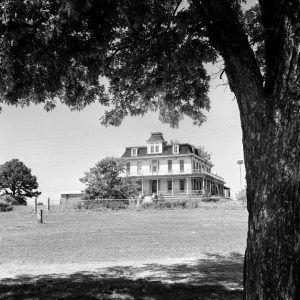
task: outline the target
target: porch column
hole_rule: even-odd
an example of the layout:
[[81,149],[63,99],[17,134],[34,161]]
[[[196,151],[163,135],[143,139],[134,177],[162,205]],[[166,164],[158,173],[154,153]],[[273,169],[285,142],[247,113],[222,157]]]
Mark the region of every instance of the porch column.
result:
[[174,188],[173,185],[174,187],[173,177],[172,178],[172,195],[174,195]]
[[158,177],[157,179],[157,196],[159,192],[159,190]]
[[202,177],[202,185],[203,195],[205,192],[205,188],[204,183],[205,185],[204,177]]
[[186,183],[186,190],[188,196],[189,189],[188,191],[189,187],[188,185],[189,179],[187,176],[186,181],[187,185]]
[[142,186],[141,187],[142,191],[142,195],[144,195],[144,191],[143,180],[143,176],[142,179]]

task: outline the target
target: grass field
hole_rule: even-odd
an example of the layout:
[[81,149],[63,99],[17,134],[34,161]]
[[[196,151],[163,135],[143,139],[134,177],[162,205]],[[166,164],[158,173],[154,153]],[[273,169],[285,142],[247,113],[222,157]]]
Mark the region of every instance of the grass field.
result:
[[[202,209],[184,210],[137,211],[131,210],[110,212],[76,211],[65,212],[55,209],[45,214],[45,224],[37,224],[31,207],[18,207],[15,211],[0,214],[0,288],[4,292],[0,299],[20,299],[20,295],[26,291],[27,299],[74,299],[205,299],[197,297],[203,292],[202,296],[208,299],[240,299],[242,263],[246,242],[247,212],[243,209],[234,209],[225,206],[211,205]],[[161,291],[168,294],[167,298],[161,296]],[[43,287],[43,297],[38,286]],[[97,291],[93,290],[97,281]],[[69,289],[61,289],[62,284]],[[113,288],[107,291],[107,285]],[[200,290],[195,286],[201,286]]]

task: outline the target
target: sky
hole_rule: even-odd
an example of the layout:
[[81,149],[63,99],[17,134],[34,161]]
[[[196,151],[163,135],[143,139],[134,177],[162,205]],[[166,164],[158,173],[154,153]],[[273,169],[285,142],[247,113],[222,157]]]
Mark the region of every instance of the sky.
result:
[[[211,101],[211,110],[206,113],[207,121],[201,126],[194,126],[189,118],[184,119],[180,124],[178,129],[172,129],[169,125],[160,123],[157,113],[150,113],[142,117],[129,117],[123,121],[120,127],[105,127],[101,125],[99,119],[105,110],[102,106],[94,104],[79,112],[71,111],[66,107],[61,105],[51,112],[46,112],[40,105],[21,108],[4,106],[0,118],[0,164],[16,157],[27,165],[37,177],[41,194],[39,201],[45,202],[48,197],[52,199],[59,199],[61,192],[65,191],[83,189],[84,187],[79,180],[97,161],[109,156],[120,157],[127,146],[144,145],[152,132],[162,132],[166,141],[175,140],[192,144],[196,146],[202,145],[210,152],[214,166],[212,171],[223,177],[230,188],[233,196],[240,190],[240,175],[237,160],[243,159],[242,135],[238,107],[233,95],[223,81],[219,79],[219,74],[214,74],[209,94]],[[218,73],[218,68],[210,66],[209,68],[212,73]],[[245,172],[242,167],[242,187],[245,183]]]

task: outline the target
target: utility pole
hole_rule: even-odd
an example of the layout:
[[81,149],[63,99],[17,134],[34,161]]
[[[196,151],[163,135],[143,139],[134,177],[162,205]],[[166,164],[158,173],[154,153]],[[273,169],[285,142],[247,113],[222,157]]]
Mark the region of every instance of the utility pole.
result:
[[241,169],[241,165],[244,163],[243,160],[238,160],[237,163],[239,165],[240,179],[240,190],[242,190],[242,182]]

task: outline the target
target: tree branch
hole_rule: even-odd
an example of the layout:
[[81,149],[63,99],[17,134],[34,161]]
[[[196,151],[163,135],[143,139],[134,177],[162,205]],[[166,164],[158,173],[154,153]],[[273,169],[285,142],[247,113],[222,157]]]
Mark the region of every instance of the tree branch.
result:
[[291,85],[297,85],[297,78],[300,74],[300,71],[298,66],[300,41],[300,34],[299,30],[300,26],[300,2],[296,1],[276,0],[272,1],[264,0],[258,0],[261,8],[262,22],[264,27],[265,43],[266,76],[265,87],[265,95],[275,98],[280,102],[285,101],[290,91]]
[[263,78],[254,54],[249,42],[243,26],[240,22],[237,15],[233,10],[228,1],[220,0],[194,0],[193,3],[197,7],[205,23],[211,43],[220,53],[224,60],[225,66],[225,70],[231,90],[235,93],[241,113],[243,130],[244,119],[248,121],[248,125],[253,124],[249,128],[257,127],[257,119],[261,119],[262,114],[264,113],[265,105],[263,98]]

